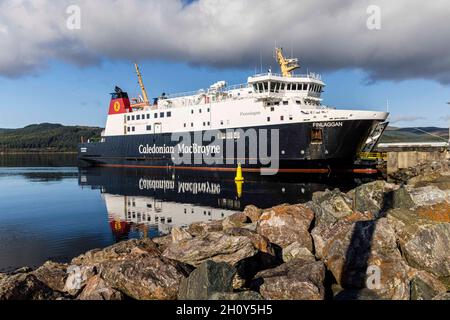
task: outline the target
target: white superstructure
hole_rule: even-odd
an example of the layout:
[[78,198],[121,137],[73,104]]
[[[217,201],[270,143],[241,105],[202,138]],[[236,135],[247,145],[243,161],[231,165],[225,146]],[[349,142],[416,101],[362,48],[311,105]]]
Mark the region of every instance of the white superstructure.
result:
[[[207,89],[202,89],[192,92],[166,95],[162,94],[153,104],[147,103],[141,103],[143,99],[134,99],[136,104],[124,113],[108,115],[104,136],[112,136],[153,134],[215,130],[219,130],[289,124],[315,122],[351,120],[377,120],[384,121],[388,114],[384,112],[353,110],[338,110],[322,105],[322,95],[325,85],[320,76],[312,73],[304,75],[296,75],[285,70],[284,74],[277,74],[270,72],[249,77],[247,83],[238,85],[228,86],[225,81],[220,81],[212,85]],[[284,61],[286,65],[293,62],[291,60]],[[283,71],[283,62],[280,63]],[[295,69],[295,66],[287,70]]]

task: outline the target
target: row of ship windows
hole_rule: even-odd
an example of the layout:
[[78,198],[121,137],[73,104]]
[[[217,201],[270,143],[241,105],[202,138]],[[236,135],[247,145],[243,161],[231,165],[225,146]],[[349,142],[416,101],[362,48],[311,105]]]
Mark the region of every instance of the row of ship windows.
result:
[[[127,115],[126,117],[127,121],[143,120],[147,119],[151,119],[151,114],[149,113],[145,114],[139,115]],[[165,117],[169,118],[172,117],[172,113],[170,111],[168,112],[160,112],[159,114],[159,118],[163,118]],[[157,119],[158,117],[158,113],[154,113],[154,117],[152,118]]]
[[[206,126],[210,126],[210,122],[209,121],[207,122],[203,122],[203,126],[205,127]],[[194,123],[190,123],[190,127],[194,127]],[[187,124],[185,122],[184,124],[184,128],[187,128]]]
[[[146,113],[148,114],[136,115],[127,115],[126,118],[127,121],[148,120],[152,118],[150,113]],[[172,112],[170,111],[167,112],[165,113],[166,112],[154,113],[153,119],[163,118],[167,117],[168,118],[172,117]],[[194,114],[194,109],[192,109],[190,114]],[[198,110],[200,114],[202,113],[202,109],[200,109]],[[210,112],[210,108],[207,108],[207,112]]]
[[[285,120],[285,117],[284,116],[280,116],[280,120],[283,121]],[[290,122],[291,121],[293,120],[293,116],[291,114],[289,117]],[[267,117],[267,122],[271,122],[271,117]]]
[[319,93],[322,92],[322,86],[317,84],[297,83],[290,83],[268,82],[261,82],[253,84],[254,91],[262,93],[263,92],[268,92],[270,87],[270,92],[275,92],[277,93],[284,90],[291,91],[310,91]]
[[[127,132],[136,132],[136,127],[134,126],[128,126],[127,128]],[[146,127],[146,131],[151,131],[152,129],[152,125],[147,125]],[[211,125],[209,121],[207,122],[203,122],[203,125],[204,127],[209,126]],[[194,123],[190,123],[190,127],[192,128],[194,127]],[[184,128],[187,128],[187,123],[184,123]],[[223,121],[221,123],[223,126]]]
[[[152,220],[150,215],[143,214],[129,211],[127,217],[129,219],[138,219],[142,221],[146,221],[151,222]],[[155,216],[155,222],[160,222],[164,223],[167,221],[167,223],[172,223],[172,218],[168,217],[166,221],[166,219],[165,217],[161,217]]]
[[[320,106],[320,103],[315,101],[305,100],[304,104],[305,103],[307,105],[311,105]],[[280,104],[280,102],[274,102],[270,103],[271,102],[267,103],[267,106],[279,106]],[[285,106],[289,105],[289,101],[284,101],[281,103]],[[297,100],[295,101],[297,105],[301,105],[302,104],[301,100]],[[274,109],[275,108],[271,107],[271,111],[274,111]]]

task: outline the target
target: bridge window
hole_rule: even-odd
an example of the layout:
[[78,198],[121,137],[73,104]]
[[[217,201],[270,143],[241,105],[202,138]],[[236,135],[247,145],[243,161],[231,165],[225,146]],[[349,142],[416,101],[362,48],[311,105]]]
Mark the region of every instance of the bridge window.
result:
[[270,92],[275,92],[276,87],[276,83],[275,82],[271,82],[270,85]]
[[288,105],[289,103],[289,101],[283,101],[283,105]]
[[289,83],[287,85],[287,90],[290,91],[292,87],[292,85],[293,84]]
[[268,82],[264,82],[263,84],[263,88],[264,92],[268,92],[268,85],[269,87]]
[[308,87],[308,84],[304,83],[303,86],[303,90],[306,91],[307,91]]

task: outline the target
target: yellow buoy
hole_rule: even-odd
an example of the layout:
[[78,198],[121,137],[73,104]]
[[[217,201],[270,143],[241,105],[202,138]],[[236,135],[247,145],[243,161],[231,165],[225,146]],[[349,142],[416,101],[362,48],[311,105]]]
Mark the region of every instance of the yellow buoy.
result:
[[243,186],[244,182],[242,181],[235,181],[236,187],[236,191],[238,199],[239,198],[241,198],[243,191]]
[[239,162],[238,167],[236,173],[235,181],[244,181],[244,179],[242,173],[242,168],[240,163]]

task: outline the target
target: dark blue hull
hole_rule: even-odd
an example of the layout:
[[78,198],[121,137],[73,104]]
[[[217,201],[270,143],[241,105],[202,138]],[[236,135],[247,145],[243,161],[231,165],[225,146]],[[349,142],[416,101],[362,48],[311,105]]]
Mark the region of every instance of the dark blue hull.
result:
[[[244,171],[255,170],[261,168],[269,168],[272,164],[267,161],[278,162],[278,167],[283,170],[312,167],[325,167],[331,164],[352,164],[368,137],[373,128],[379,122],[371,120],[347,120],[330,122],[323,126],[311,123],[292,124],[251,128],[244,129],[253,129],[257,132],[267,130],[267,142],[262,140],[264,135],[258,136],[256,141],[251,142],[246,138],[245,155],[238,152],[238,139],[234,140],[231,132],[231,139],[220,140],[218,139],[199,144],[204,146],[211,145],[220,145],[220,154],[202,154],[204,161],[198,161],[197,154],[189,154],[189,160],[182,163],[174,160],[173,155],[169,151],[171,147],[176,148],[180,140],[172,141],[172,134],[127,135],[105,137],[103,142],[79,144],[79,160],[88,165],[97,166],[148,168],[170,168],[208,170],[235,170],[238,163],[242,164]],[[279,136],[279,149],[272,148],[271,135],[276,130]],[[212,132],[205,131],[189,134],[193,143],[195,139],[195,134],[207,134]],[[227,134],[224,129],[221,133],[224,138]],[[260,156],[256,160],[253,151]],[[223,160],[212,162],[211,160],[220,158]],[[279,151],[272,154],[271,154],[272,149]],[[239,129],[227,129],[235,132]],[[261,148],[269,150],[262,152]],[[215,131],[213,137],[218,136]]]

